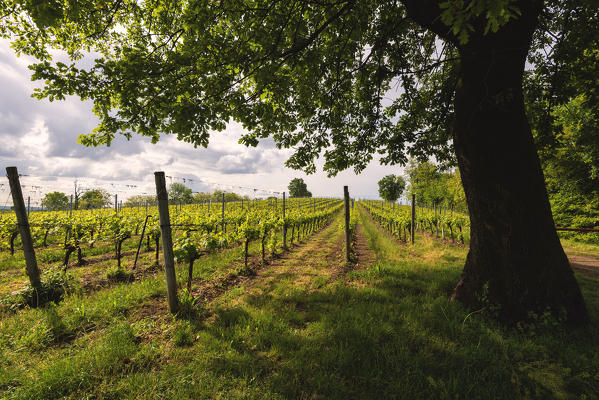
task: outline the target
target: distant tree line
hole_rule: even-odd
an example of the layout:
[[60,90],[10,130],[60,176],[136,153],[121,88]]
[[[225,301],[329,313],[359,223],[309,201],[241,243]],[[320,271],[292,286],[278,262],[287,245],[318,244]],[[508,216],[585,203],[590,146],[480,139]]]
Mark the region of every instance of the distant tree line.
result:
[[[111,205],[112,197],[105,189],[92,189],[85,192],[76,198],[72,206],[75,209],[96,209],[105,207]],[[45,195],[41,202],[42,207],[46,210],[52,211],[65,210],[69,208],[71,200],[65,193],[56,191],[45,194]]]
[[[217,190],[211,193],[207,192],[203,192],[193,193],[192,189],[181,183],[174,183],[170,185],[168,193],[169,202],[179,204],[186,204],[201,203],[211,201],[217,202],[222,200],[223,192],[225,197],[225,201],[232,201],[251,200],[248,195],[243,196],[236,193],[229,192],[225,192],[221,190]],[[137,195],[128,198],[124,204],[124,207],[134,207],[143,206],[147,203],[151,205],[155,203],[156,199],[155,195]]]

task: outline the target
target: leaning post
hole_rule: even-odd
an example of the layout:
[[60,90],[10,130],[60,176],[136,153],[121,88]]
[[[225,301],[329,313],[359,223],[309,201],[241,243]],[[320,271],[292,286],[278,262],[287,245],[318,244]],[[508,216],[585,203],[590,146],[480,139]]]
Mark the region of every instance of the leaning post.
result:
[[165,175],[163,171],[159,171],[155,173],[155,180],[158,203],[159,218],[160,224],[166,275],[168,300],[170,312],[174,314],[178,311],[179,305],[177,295],[177,290],[172,241],[168,201],[168,194],[166,188]]
[[32,287],[36,290],[41,289],[40,272],[37,263],[27,215],[17,169],[16,167],[7,167],[6,169],[13,200],[14,208],[17,219],[18,227],[21,238],[26,264],[26,271]]

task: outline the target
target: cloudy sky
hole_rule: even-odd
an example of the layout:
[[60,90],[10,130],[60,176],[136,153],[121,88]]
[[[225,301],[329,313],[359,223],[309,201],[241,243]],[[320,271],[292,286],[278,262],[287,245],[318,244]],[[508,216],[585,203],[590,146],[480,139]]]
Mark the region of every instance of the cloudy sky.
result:
[[[17,166],[20,174],[28,175],[21,178],[25,197],[30,196],[34,204],[46,193],[56,190],[72,194],[75,180],[81,188],[102,187],[124,199],[133,194],[153,193],[153,171],[163,170],[170,177],[167,182],[182,182],[196,191],[226,190],[259,197],[271,192],[286,192],[289,181],[296,177],[303,178],[314,196],[341,196],[345,185],[349,185],[352,195],[358,197],[377,198],[377,181],[386,174],[400,174],[404,171],[399,167],[380,166],[375,161],[359,175],[346,171],[330,179],[321,171],[311,175],[283,167],[291,152],[287,150],[278,150],[271,141],[262,142],[257,148],[248,148],[237,142],[242,132],[241,126],[232,123],[226,131],[213,134],[208,148],[195,148],[170,136],[165,136],[155,145],[140,136],[129,141],[119,136],[110,147],[86,148],[76,142],[77,135],[91,132],[98,121],[91,111],[91,103],[81,101],[75,97],[56,102],[40,101],[30,97],[33,90],[39,83],[30,81],[31,71],[26,67],[32,60],[23,56],[17,57],[6,41],[0,40],[0,153],[1,167]],[[0,181],[0,207],[10,201],[7,181],[4,176]]]

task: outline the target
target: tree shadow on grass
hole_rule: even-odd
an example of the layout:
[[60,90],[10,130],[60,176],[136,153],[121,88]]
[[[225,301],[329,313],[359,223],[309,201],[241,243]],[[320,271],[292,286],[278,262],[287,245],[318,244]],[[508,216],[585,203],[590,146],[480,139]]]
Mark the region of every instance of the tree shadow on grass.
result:
[[[240,305],[216,309],[214,322],[205,328],[214,338],[230,344],[231,351],[208,362],[214,374],[246,378],[248,389],[257,384],[284,398],[368,399],[397,398],[553,398],[562,395],[598,394],[597,389],[571,384],[582,375],[575,366],[580,360],[547,361],[549,352],[564,345],[563,332],[546,333],[540,338],[530,337],[502,328],[481,315],[472,315],[459,304],[447,302],[446,290],[455,282],[458,272],[439,275],[438,271],[424,269],[416,272],[403,269],[383,269],[378,272],[380,279],[369,287],[350,287],[334,285],[321,291],[310,292],[291,287],[247,295]],[[583,352],[584,343],[569,343]]]

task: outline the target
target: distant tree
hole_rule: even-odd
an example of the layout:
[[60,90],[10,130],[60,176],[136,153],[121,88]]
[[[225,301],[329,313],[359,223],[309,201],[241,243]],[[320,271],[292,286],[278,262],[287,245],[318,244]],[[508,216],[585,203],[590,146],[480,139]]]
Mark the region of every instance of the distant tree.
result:
[[429,161],[418,163],[412,160],[406,169],[410,183],[410,192],[416,196],[416,202],[422,204],[422,203],[433,206],[438,205],[444,201],[447,194],[443,180],[443,175],[434,164]]
[[217,190],[212,193],[208,192],[201,192],[193,194],[193,201],[196,202],[217,201],[222,201],[223,192],[224,193],[226,201],[233,201],[250,200],[250,197],[246,195],[240,195],[236,193],[230,192],[225,192],[221,190]]
[[390,202],[395,202],[400,197],[404,190],[406,185],[405,181],[402,177],[391,174],[384,177],[378,182],[379,190],[379,196],[383,199]]
[[193,197],[192,190],[186,186],[180,183],[171,183],[168,194],[169,201],[177,203],[181,203],[186,204],[193,202]]
[[53,211],[56,210],[63,210],[67,208],[69,201],[68,196],[61,192],[52,192],[46,194],[42,200],[41,205],[47,210]]
[[206,202],[213,199],[212,196],[212,194],[208,192],[201,192],[193,194],[193,201],[197,203]]
[[79,200],[79,209],[93,209],[102,208],[106,206],[111,205],[111,196],[106,190],[102,189],[92,189],[82,194]]
[[289,190],[289,197],[312,197],[311,192],[307,190],[307,186],[302,178],[295,178],[290,181],[288,188]]
[[447,193],[446,198],[446,205],[451,208],[463,212],[467,212],[466,196],[463,187],[459,170],[456,170],[450,173],[444,174],[444,184],[445,184]]
[[154,204],[156,201],[156,197],[153,195],[138,195],[128,198],[126,201],[123,205],[125,207],[132,207],[145,206],[146,202],[149,204]]

